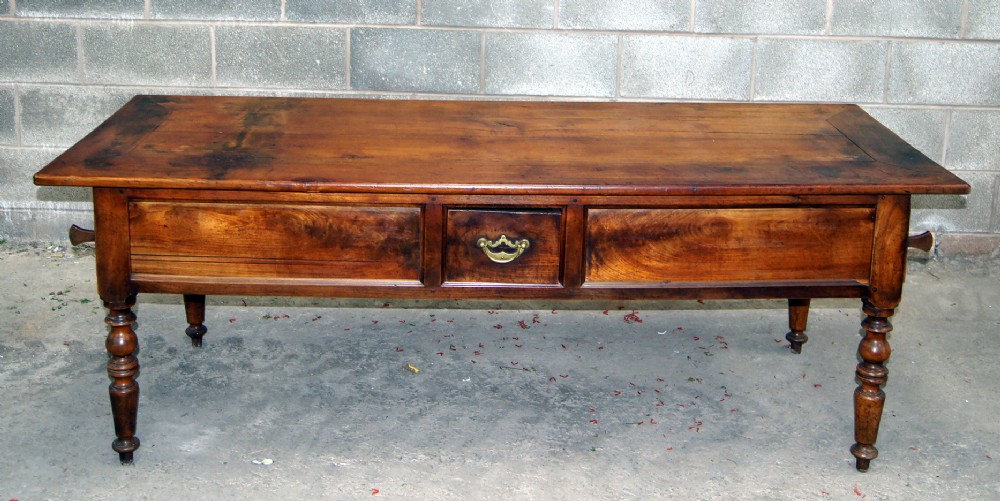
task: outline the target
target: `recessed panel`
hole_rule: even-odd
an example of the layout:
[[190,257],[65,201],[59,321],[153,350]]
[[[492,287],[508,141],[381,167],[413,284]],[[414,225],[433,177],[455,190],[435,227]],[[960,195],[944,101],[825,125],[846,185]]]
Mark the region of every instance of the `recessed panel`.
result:
[[376,207],[220,203],[179,203],[139,201],[130,204],[130,237],[132,245],[132,269],[134,273],[199,277],[235,277],[341,279],[356,281],[388,280],[415,281],[420,279],[421,247],[421,215],[419,207]]
[[562,251],[562,215],[560,210],[502,210],[456,209],[447,211],[447,223],[444,271],[445,285],[470,284],[541,284],[556,285],[560,283],[560,259]]
[[869,280],[874,236],[874,208],[864,207],[832,208],[668,209],[592,209],[588,211],[587,222],[585,283],[589,285],[624,283],[632,284],[678,282],[736,282],[814,280],[853,280],[864,283]]

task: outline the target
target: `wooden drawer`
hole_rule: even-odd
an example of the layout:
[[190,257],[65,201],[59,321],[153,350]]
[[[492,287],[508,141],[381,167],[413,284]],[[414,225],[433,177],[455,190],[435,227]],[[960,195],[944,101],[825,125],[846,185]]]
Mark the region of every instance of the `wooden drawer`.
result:
[[589,285],[622,283],[725,282],[850,280],[865,283],[869,280],[873,248],[875,209],[868,207],[837,207],[830,208],[666,209],[590,209],[587,216],[585,283]]
[[176,276],[341,279],[356,281],[419,281],[421,272],[421,210],[417,207],[369,207],[345,206],[135,201],[129,204],[132,273]]
[[562,227],[562,212],[556,209],[526,210],[500,210],[455,209],[447,211],[446,239],[444,253],[444,285],[474,284],[541,284],[556,285],[560,283],[560,275],[563,234]]

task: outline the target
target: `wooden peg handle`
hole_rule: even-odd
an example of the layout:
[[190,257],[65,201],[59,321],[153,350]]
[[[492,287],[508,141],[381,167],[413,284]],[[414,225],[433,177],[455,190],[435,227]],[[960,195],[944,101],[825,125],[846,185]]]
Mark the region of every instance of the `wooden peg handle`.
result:
[[935,238],[931,232],[927,231],[916,235],[912,235],[907,238],[907,247],[920,249],[926,252],[930,252],[934,248]]
[[74,224],[69,230],[69,237],[70,241],[73,246],[79,245],[86,242],[91,242],[95,241],[95,232],[92,230],[82,228]]

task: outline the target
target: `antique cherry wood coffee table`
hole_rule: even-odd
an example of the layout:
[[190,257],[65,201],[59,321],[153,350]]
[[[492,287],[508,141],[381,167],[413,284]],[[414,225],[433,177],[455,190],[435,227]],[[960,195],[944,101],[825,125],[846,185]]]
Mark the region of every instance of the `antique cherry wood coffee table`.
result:
[[865,314],[854,398],[857,469],[866,470],[878,453],[874,445],[882,412],[891,315],[899,303],[904,276],[911,194],[962,194],[970,187],[911,147],[854,105],[580,103],[387,101],[285,98],[140,96],[34,176],[38,185],[94,187],[95,231],[72,229],[74,242],[96,239],[98,291],[107,309],[110,393],[117,438],[111,446],[126,463],[140,445],[135,433],[139,391],[133,306],[138,292],[183,293],[192,344],[202,344],[206,294],[445,299],[671,299],[788,298],[791,350],[802,350],[810,298],[860,298]]

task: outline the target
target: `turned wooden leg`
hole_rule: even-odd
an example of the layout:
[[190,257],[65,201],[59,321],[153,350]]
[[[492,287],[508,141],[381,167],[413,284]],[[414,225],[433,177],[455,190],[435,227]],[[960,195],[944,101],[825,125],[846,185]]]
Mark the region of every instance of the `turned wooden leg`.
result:
[[884,364],[889,358],[892,351],[885,337],[892,329],[889,318],[893,313],[893,309],[878,309],[865,299],[863,308],[866,316],[862,323],[865,334],[859,345],[858,353],[862,361],[857,366],[856,374],[859,384],[854,393],[855,423],[855,443],[851,448],[851,452],[856,458],[856,467],[858,471],[867,471],[871,460],[876,458],[878,454],[875,444],[885,401],[885,395],[881,388],[887,381],[888,372]]
[[202,339],[207,331],[207,327],[203,324],[205,317],[205,303],[206,299],[205,295],[198,295],[184,294],[184,299],[187,321],[189,325],[184,332],[191,338],[192,347],[200,347],[202,344]]
[[124,464],[132,463],[133,453],[141,444],[135,434],[139,394],[139,386],[135,379],[139,371],[139,365],[134,353],[138,347],[138,340],[133,328],[136,317],[131,309],[135,301],[134,297],[123,303],[103,302],[110,311],[105,320],[110,329],[106,342],[106,348],[111,356],[107,366],[108,374],[112,381],[109,387],[109,391],[117,439],[112,443],[112,448],[119,453],[119,459]]
[[789,306],[788,310],[789,324],[790,331],[786,334],[786,338],[791,344],[791,351],[794,353],[801,353],[802,345],[809,341],[805,332],[807,325],[810,303],[810,299],[788,299]]

